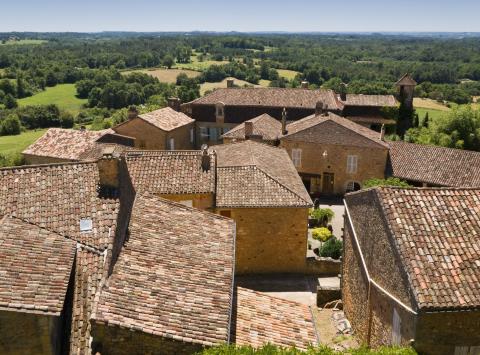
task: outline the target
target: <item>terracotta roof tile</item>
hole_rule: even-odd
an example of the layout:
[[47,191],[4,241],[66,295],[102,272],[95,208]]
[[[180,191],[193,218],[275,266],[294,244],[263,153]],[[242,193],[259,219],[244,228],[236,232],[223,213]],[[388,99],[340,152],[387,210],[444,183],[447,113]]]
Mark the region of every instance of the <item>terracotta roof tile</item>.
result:
[[363,106],[384,107],[395,107],[398,103],[393,95],[375,95],[353,94],[347,94],[345,102],[339,99],[341,103],[345,106]]
[[278,207],[282,206],[303,207],[311,206],[312,202],[287,152],[282,148],[273,147],[269,145],[248,140],[243,142],[214,146],[210,148],[217,153],[217,206],[222,207]]
[[435,185],[457,187],[480,187],[480,152],[425,145],[397,141],[395,142],[389,142],[390,149],[389,160],[389,173],[394,176],[403,179],[414,181],[423,182]]
[[300,88],[293,89],[289,88],[229,88],[225,89],[218,89],[209,94],[191,102],[191,104],[203,104],[212,105],[221,102],[228,106],[251,106],[274,107],[297,108],[302,108],[315,109],[317,102],[321,101],[329,107],[329,109],[336,110],[340,109],[335,93],[330,90],[312,90]]
[[234,222],[230,219],[177,204],[157,197],[147,195],[137,196],[130,223],[130,235],[110,277],[102,289],[96,312],[92,318],[98,322],[140,330],[147,333],[183,341],[209,345],[227,342],[232,301],[234,257]]
[[259,292],[239,287],[238,286],[236,294],[236,318],[231,326],[234,332],[236,345],[251,345],[254,347],[260,347],[267,343],[275,344],[281,346],[287,347],[294,346],[299,349],[305,350],[311,345],[315,346],[318,342],[312,314],[308,306],[290,301],[277,298]]
[[[280,121],[274,118],[267,114],[264,114],[245,122],[251,122],[253,125],[253,135],[261,137],[264,141],[275,141],[281,133],[282,125]],[[238,125],[221,136],[225,138],[245,139],[245,123],[241,123],[243,124]]]
[[413,86],[417,85],[417,82],[409,75],[411,74],[405,73],[396,83],[397,87],[398,86],[402,85]]
[[287,127],[287,134],[280,137],[280,139],[293,140],[316,143],[374,147],[387,149],[389,145],[380,139],[380,133],[377,132],[353,122],[346,118],[341,117],[332,113],[328,113],[328,116],[316,115],[312,115],[295,122],[290,123]]
[[215,155],[210,154],[210,167],[207,171],[203,171],[202,166],[202,151],[137,151],[126,154],[126,159],[128,170],[134,186],[137,192],[143,192],[147,191],[153,193],[169,194],[182,193],[213,193],[215,190]]
[[156,127],[161,129],[165,131],[170,131],[185,125],[191,124],[195,121],[183,113],[182,112],[178,112],[169,107],[164,108],[147,113],[139,115],[138,118],[142,119]]
[[62,310],[69,280],[75,256],[75,243],[59,235],[17,219],[6,216],[0,222],[0,308],[8,308],[26,312],[38,312],[59,315]]

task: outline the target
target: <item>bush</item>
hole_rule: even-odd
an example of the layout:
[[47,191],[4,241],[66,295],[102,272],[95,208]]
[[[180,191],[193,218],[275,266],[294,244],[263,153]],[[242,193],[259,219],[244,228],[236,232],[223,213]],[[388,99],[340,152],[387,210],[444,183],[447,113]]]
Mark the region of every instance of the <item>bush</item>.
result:
[[321,228],[317,228],[313,229],[312,234],[313,239],[325,242],[330,239],[333,235],[331,231],[327,228],[323,227],[319,227]]
[[381,186],[385,186],[406,187],[410,187],[412,186],[405,181],[398,178],[388,177],[390,178],[384,179],[377,179],[375,178],[364,181],[363,186],[364,189],[374,187]]
[[0,123],[0,135],[17,135],[21,133],[21,125],[20,121],[16,115],[11,115],[6,118]]
[[320,256],[325,257],[330,257],[334,259],[339,259],[341,255],[342,251],[343,244],[342,241],[335,238],[330,238],[332,239],[327,240],[321,247],[319,251]]
[[311,219],[313,219],[317,220],[317,225],[323,226],[327,226],[328,223],[331,222],[334,216],[334,212],[331,209],[327,208],[319,208],[315,209],[311,209],[309,212],[309,215]]
[[0,154],[0,167],[4,167],[17,166],[24,165],[24,161],[23,156],[19,153],[15,153],[17,154]]
[[60,116],[60,126],[63,128],[72,128],[74,125],[74,118],[72,114],[68,112],[64,111],[63,111]]

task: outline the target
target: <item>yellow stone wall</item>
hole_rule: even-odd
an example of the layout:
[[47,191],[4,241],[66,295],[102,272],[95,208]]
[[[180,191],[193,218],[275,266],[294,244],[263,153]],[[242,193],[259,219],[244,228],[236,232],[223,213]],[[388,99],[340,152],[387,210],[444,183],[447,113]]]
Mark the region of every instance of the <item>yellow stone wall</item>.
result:
[[213,205],[213,198],[214,198],[212,193],[206,193],[204,194],[159,194],[158,196],[175,202],[179,202],[191,200],[192,202],[192,207],[197,208],[203,210],[211,210]]

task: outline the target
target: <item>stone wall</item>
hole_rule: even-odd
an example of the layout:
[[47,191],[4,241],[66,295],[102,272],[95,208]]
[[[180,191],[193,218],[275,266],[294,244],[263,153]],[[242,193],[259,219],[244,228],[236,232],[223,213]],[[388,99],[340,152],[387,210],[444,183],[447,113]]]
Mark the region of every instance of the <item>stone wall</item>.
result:
[[62,354],[61,344],[62,334],[61,317],[50,316],[46,315],[11,311],[0,311],[0,354],[5,355],[42,355]]
[[211,193],[207,193],[203,194],[159,194],[158,196],[169,200],[177,202],[188,201],[192,201],[192,207],[203,210],[211,210],[213,206],[214,202],[214,195]]
[[315,257],[307,257],[305,260],[305,268],[303,273],[309,275],[314,275],[319,277],[332,276],[338,276],[341,272],[341,264],[342,264],[341,260],[335,260],[331,258]]
[[174,138],[174,150],[190,150],[194,148],[194,143],[196,143],[191,141],[190,131],[193,130],[195,136],[195,126],[193,122],[191,124],[183,126],[171,131],[167,132],[167,142],[172,138]]
[[22,154],[25,160],[25,164],[28,165],[35,165],[46,164],[59,163],[72,162],[72,160],[49,157],[46,157],[27,154]]
[[192,354],[202,350],[202,346],[198,344],[188,343],[177,341],[163,337],[132,330],[115,326],[109,326],[92,321],[92,335],[93,339],[92,346],[93,353],[97,352],[103,355],[121,355],[146,354],[167,355],[176,354],[180,355],[185,354]]
[[[348,182],[357,182],[361,185],[366,180],[372,178],[384,178],[388,152],[386,148],[353,147],[354,146],[321,144],[293,141],[281,139],[280,146],[285,148],[291,157],[293,148],[302,150],[301,157],[301,166],[296,168],[301,175],[307,174],[319,175],[323,180],[323,173],[334,173],[334,186],[333,193],[337,195],[343,195],[346,190]],[[358,156],[357,173],[347,173],[347,155],[354,155]],[[327,153],[327,158],[322,157],[325,150]],[[321,190],[323,181],[320,181]]]
[[304,273],[307,247],[307,224],[308,208],[235,208],[230,211],[231,217],[236,223],[236,274],[260,273]]

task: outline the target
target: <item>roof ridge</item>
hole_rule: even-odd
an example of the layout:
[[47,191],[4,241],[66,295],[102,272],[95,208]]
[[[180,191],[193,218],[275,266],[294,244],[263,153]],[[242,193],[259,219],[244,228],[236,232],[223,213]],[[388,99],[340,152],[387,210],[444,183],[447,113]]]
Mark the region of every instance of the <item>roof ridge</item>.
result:
[[76,161],[63,162],[53,163],[38,164],[28,165],[13,166],[9,167],[4,167],[0,168],[0,173],[4,171],[17,170],[21,170],[39,168],[53,167],[62,166],[79,165],[96,164],[98,160],[92,159],[88,160]]

